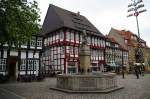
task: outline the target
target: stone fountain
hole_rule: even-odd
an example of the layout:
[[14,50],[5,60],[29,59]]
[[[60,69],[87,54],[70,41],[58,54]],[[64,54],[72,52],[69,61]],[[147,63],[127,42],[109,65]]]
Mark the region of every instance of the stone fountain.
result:
[[83,41],[80,47],[79,58],[80,62],[80,66],[79,73],[77,74],[61,74],[57,76],[57,82],[56,87],[50,88],[52,89],[65,92],[72,93],[108,93],[116,90],[124,88],[122,86],[118,85],[117,81],[116,74],[112,73],[91,73],[90,66],[91,65],[90,58],[90,48],[87,42],[87,35],[85,29],[83,32]]

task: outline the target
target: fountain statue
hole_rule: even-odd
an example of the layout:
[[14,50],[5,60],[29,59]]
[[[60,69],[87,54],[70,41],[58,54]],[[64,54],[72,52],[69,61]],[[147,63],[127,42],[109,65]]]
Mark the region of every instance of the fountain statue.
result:
[[80,46],[79,58],[80,62],[80,67],[79,72],[82,74],[86,74],[90,72],[90,64],[91,66],[90,57],[91,53],[90,52],[90,48],[88,44],[87,38],[87,34],[85,30],[83,30],[83,40]]

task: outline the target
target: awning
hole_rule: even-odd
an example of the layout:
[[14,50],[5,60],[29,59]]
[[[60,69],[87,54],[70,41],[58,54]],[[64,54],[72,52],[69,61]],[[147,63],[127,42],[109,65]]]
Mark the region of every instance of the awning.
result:
[[134,65],[140,66],[141,65],[145,65],[145,63],[134,63]]
[[109,65],[111,67],[118,67],[120,66],[114,63],[110,63],[112,64],[106,64]]

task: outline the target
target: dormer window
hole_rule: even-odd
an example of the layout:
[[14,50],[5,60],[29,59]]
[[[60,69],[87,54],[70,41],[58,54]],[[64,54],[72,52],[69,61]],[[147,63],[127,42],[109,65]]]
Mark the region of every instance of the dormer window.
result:
[[118,48],[120,46],[118,44],[114,44],[116,45],[114,46]]
[[125,40],[126,45],[128,42],[128,40]]
[[110,42],[106,42],[106,45],[109,46],[110,46]]

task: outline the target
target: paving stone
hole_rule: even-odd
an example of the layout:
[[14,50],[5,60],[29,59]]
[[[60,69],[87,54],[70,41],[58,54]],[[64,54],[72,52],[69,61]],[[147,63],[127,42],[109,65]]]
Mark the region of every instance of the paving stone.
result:
[[105,94],[70,94],[57,91],[51,90],[48,88],[55,86],[56,84],[56,78],[46,78],[44,81],[40,82],[23,83],[23,82],[12,83],[0,84],[0,88],[4,88],[5,89],[13,92],[21,96],[26,97],[26,99],[150,99],[150,74],[146,74],[145,76],[140,76],[140,79],[136,79],[136,76],[134,75],[126,75],[125,79],[122,79],[122,76],[117,76],[119,84],[124,86],[125,88],[121,90],[116,91],[111,93]]

